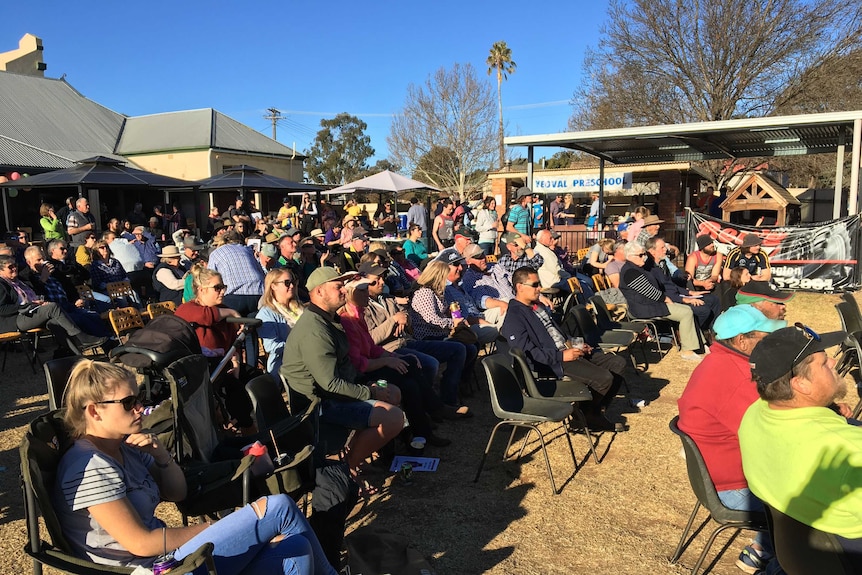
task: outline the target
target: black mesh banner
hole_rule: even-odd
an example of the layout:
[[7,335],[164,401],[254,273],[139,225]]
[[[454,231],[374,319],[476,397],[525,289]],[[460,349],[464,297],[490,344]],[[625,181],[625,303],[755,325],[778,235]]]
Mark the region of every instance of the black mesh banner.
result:
[[696,235],[708,234],[715,240],[719,251],[725,255],[733,248],[741,244],[746,235],[753,234],[762,239],[761,248],[768,256],[772,272],[772,281],[779,289],[827,292],[859,288],[857,252],[859,245],[860,216],[856,215],[826,222],[792,226],[761,228],[728,223],[699,213],[689,211],[687,219],[687,245],[694,246]]

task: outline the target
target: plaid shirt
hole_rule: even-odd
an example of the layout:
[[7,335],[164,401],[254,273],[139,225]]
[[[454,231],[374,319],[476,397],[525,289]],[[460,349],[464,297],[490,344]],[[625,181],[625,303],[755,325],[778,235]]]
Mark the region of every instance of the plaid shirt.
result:
[[225,244],[212,252],[209,259],[208,268],[221,273],[223,282],[227,287],[226,295],[254,295],[259,296],[263,294],[264,273],[251,248],[241,244]]
[[519,268],[527,266],[537,270],[544,264],[544,258],[539,254],[534,252],[534,257],[529,259],[525,253],[515,261],[510,254],[506,254],[501,257],[496,265],[503,267],[510,275],[514,273]]
[[511,276],[501,265],[497,264],[490,267],[488,272],[483,273],[470,269],[466,270],[462,279],[462,287],[482,309],[487,309],[486,300],[489,297],[506,302],[515,297],[511,281]]

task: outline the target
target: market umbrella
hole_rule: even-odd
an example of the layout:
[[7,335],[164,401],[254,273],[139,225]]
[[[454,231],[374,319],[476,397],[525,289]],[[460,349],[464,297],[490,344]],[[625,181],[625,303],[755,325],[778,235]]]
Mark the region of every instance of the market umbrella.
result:
[[378,173],[330,190],[328,194],[346,193],[358,190],[385,191],[398,192],[415,189],[425,189],[439,191],[439,189],[426,183],[411,179],[389,170],[385,170]]
[[123,161],[103,156],[95,156],[80,161],[74,166],[3,183],[3,187],[14,188],[40,188],[73,186],[81,188],[94,187],[149,187],[161,189],[176,188],[194,188],[196,183],[128,167]]
[[271,191],[275,190],[284,191],[315,192],[324,188],[321,186],[297,182],[266,174],[260,169],[247,165],[240,165],[226,170],[222,173],[196,182],[202,191],[238,191],[243,193],[254,190]]

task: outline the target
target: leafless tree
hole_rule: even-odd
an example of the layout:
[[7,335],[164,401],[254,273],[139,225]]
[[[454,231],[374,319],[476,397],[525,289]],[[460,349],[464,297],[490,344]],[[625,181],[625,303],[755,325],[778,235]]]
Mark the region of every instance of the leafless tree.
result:
[[[471,65],[456,64],[450,69],[440,68],[421,85],[412,84],[408,87],[404,107],[392,123],[387,141],[393,163],[402,166],[416,177],[425,180],[439,188],[457,192],[464,198],[471,175],[489,168],[495,151],[497,135],[495,125],[496,106],[491,86],[488,82],[480,81]],[[421,161],[421,173],[417,171]],[[446,150],[445,154],[436,152]]]
[[612,0],[608,12],[608,21],[598,48],[588,54],[585,60],[586,81],[573,97],[574,114],[570,120],[570,129],[580,129],[719,120],[772,114],[787,101],[816,88],[812,77],[804,74],[860,45],[862,4],[857,0],[693,0],[689,2],[674,0]]

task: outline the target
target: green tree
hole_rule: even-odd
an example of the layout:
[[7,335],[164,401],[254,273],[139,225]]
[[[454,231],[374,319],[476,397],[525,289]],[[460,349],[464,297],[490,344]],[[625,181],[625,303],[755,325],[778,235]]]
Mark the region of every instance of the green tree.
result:
[[498,89],[497,94],[499,114],[499,167],[502,168],[505,163],[504,136],[503,110],[501,90],[502,81],[508,78],[508,75],[514,73],[516,69],[516,64],[512,59],[511,49],[507,45],[505,41],[498,41],[493,44],[486,62],[488,66],[487,72],[489,76],[493,71],[496,71],[497,84]]
[[387,170],[394,172],[398,172],[401,170],[400,166],[394,164],[388,159],[378,159],[374,166],[370,167],[360,174],[359,178],[370,176],[381,172]]
[[367,161],[376,152],[370,144],[370,137],[365,134],[368,125],[358,118],[346,113],[342,113],[331,119],[323,119],[320,123],[322,129],[318,131],[310,150],[306,151],[306,169],[310,180],[316,183],[340,185],[358,179],[362,173],[368,170]]
[[[403,166],[407,172],[417,174],[421,160],[426,156],[422,168],[428,182],[439,188],[466,196],[467,185],[471,183],[470,174],[487,169],[492,161],[496,145],[494,100],[490,84],[478,80],[473,66],[456,64],[450,69],[440,68],[420,86],[412,85],[408,87],[404,108],[393,120],[387,140],[392,161]],[[440,162],[432,169],[430,159],[448,156],[440,153],[436,149],[448,150],[458,161]]]

